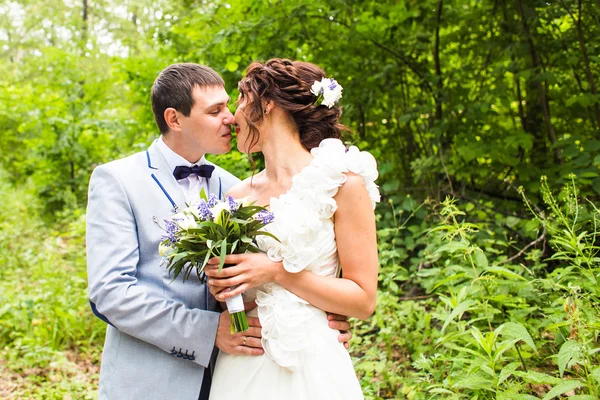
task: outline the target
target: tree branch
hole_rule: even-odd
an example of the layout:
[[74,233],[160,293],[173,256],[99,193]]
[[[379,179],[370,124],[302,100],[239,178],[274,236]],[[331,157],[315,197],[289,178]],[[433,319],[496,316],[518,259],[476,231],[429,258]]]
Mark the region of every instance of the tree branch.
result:
[[344,22],[335,19],[331,21],[328,17],[321,15],[306,15],[312,18],[316,18],[325,19],[330,22],[333,22],[340,25],[352,30],[357,35],[370,42],[379,48],[387,52],[399,60],[405,65],[420,79],[422,84],[431,92],[434,91],[425,78],[421,73],[415,66],[413,62],[401,54],[393,50],[371,38],[361,33],[354,30],[352,26]]
[[499,262],[499,265],[511,262],[520,257],[530,248],[546,238],[546,230],[544,226],[542,235],[534,241],[530,243],[521,250],[518,253],[511,257],[503,261]]

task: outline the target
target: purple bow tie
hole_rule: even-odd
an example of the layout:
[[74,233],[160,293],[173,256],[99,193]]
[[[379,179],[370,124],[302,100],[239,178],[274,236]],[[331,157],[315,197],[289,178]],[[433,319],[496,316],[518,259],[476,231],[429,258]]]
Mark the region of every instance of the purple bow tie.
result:
[[191,174],[195,174],[201,177],[208,179],[212,176],[212,173],[215,167],[211,165],[195,165],[191,167],[185,166],[178,166],[174,169],[173,174],[176,180],[180,180],[186,178]]

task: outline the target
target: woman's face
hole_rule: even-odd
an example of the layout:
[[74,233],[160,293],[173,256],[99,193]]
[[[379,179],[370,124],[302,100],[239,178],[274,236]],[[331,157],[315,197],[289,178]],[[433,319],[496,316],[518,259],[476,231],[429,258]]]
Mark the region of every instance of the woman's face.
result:
[[[246,99],[245,101],[240,95],[238,102],[236,111],[234,115],[236,123],[237,147],[239,151],[246,154],[260,151],[260,147],[258,143],[254,144],[251,148],[247,148],[252,145],[253,140],[244,111],[248,103]],[[248,106],[248,112],[250,109]]]

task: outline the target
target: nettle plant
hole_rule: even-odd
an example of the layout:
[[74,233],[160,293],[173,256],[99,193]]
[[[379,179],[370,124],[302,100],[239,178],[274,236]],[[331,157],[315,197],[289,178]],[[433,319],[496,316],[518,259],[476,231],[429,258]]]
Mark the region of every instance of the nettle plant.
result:
[[597,281],[600,277],[598,234],[600,215],[597,206],[589,201],[580,202],[573,178],[558,196],[554,196],[543,177],[541,191],[547,211],[535,210],[530,201],[523,197],[538,223],[523,222],[539,228],[537,243],[547,239],[553,254],[542,262],[540,250],[533,248],[510,257],[505,253],[509,244],[485,224],[468,222],[466,216],[453,199],[448,198],[442,203],[439,214],[443,221],[428,232],[432,243],[423,251],[430,267],[419,271],[422,287],[432,294],[436,294],[440,301],[433,312],[432,350],[413,358],[420,386],[433,398],[528,399],[550,399],[565,395],[579,400],[598,398],[600,378],[598,335],[600,331],[599,288]]
[[474,398],[497,398],[514,387],[515,374],[520,371],[528,371],[528,360],[539,350],[521,318],[510,318],[510,315],[526,308],[526,297],[534,298],[534,286],[523,276],[524,268],[501,261],[505,261],[496,255],[503,244],[495,241],[484,225],[467,222],[464,214],[453,199],[447,198],[441,205],[440,215],[443,222],[430,230],[431,244],[424,253],[431,267],[420,271],[423,286],[429,292],[437,294],[440,301],[432,314],[438,325],[438,332],[433,344],[432,354],[423,354],[412,363],[422,377],[427,392],[435,397]]
[[600,350],[600,212],[598,206],[588,199],[581,201],[575,181],[575,176],[570,174],[569,181],[556,197],[552,192],[544,175],[541,180],[541,195],[548,212],[536,209],[522,192],[527,206],[539,221],[549,237],[549,243],[554,252],[547,261],[555,267],[548,275],[533,282],[541,290],[554,300],[543,309],[548,318],[544,328],[554,339],[554,349],[558,348],[558,352],[552,355],[552,361],[558,369],[558,376],[564,380],[569,379],[569,384],[580,393],[585,393],[580,398],[597,399],[600,395],[600,364],[598,354]]

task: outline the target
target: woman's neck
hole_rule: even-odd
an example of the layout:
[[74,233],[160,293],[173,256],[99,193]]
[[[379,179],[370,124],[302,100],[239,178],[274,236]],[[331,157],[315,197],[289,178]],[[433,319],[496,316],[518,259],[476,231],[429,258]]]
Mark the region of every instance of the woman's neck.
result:
[[265,161],[265,168],[264,172],[270,182],[285,183],[290,181],[292,177],[298,173],[306,166],[310,163],[313,158],[309,151],[304,148],[299,140],[298,133],[288,127],[281,127],[276,130],[272,130],[273,134],[269,135],[269,138],[262,143],[262,150]]

